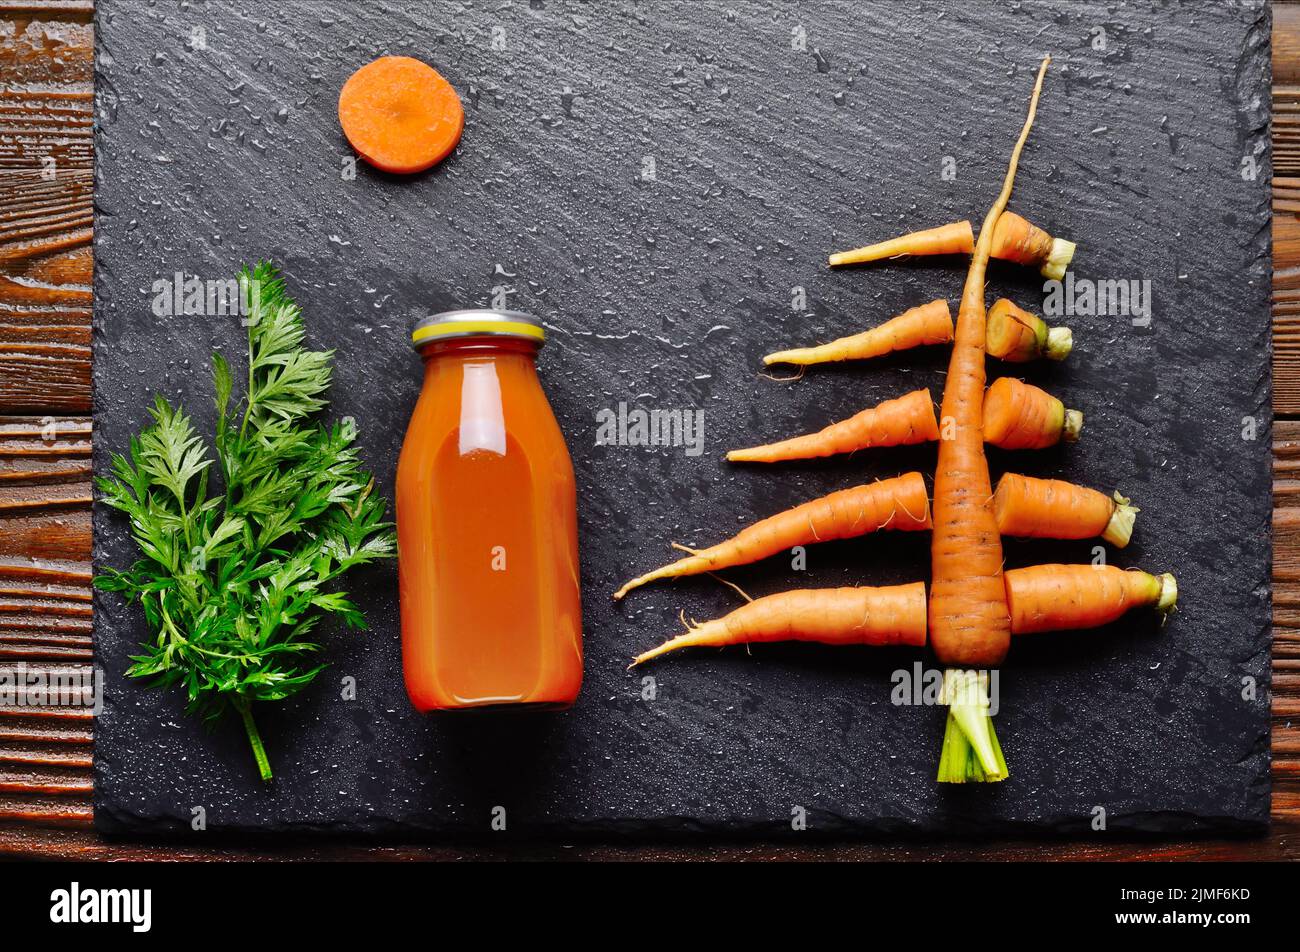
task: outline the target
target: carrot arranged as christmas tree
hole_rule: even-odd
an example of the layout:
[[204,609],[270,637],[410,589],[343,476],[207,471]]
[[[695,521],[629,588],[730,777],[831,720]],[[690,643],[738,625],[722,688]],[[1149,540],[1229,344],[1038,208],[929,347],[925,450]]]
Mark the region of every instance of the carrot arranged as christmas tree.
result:
[[1100,537],[1121,549],[1129,543],[1138,509],[1116,491],[1111,498],[1100,492],[1059,480],[1035,478],[1006,472],[1000,479],[994,497],[994,508],[1000,532],[1004,535],[1024,537],[1066,539],[1086,539]]
[[[994,258],[1037,267],[1045,278],[1062,279],[1076,249],[1075,243],[1053,237],[1017,214],[1005,212],[996,224],[988,254]],[[907,234],[849,251],[832,254],[828,259],[831,266],[866,263],[905,256],[920,256],[972,254],[977,246],[969,219],[948,224]]]
[[991,250],[991,257],[1039,268],[1042,275],[1050,279],[1060,280],[1073,257],[1076,247],[1075,243],[1054,237],[1015,213],[1003,211],[996,225]]
[[[985,276],[995,227],[1010,198],[1019,159],[1033,123],[1045,73],[1051,57],[1047,57],[1038,72],[1026,119],[1011,155],[1002,189],[985,217],[964,286],[940,417],[953,423],[952,435],[940,441],[935,477],[933,505],[932,572],[929,623],[931,644],[938,660],[952,668],[993,667],[1002,663],[1010,644],[1010,622],[1002,573],[1002,545],[992,504],[992,490],[984,448],[985,339],[986,335]],[[994,732],[985,699],[976,691],[958,696],[950,708],[946,734],[959,730],[990,780],[1004,779],[1007,770],[994,755]],[[963,741],[954,736],[944,742],[944,756],[964,756]]]
[[970,220],[964,220],[932,228],[916,231],[849,251],[832,254],[828,260],[831,266],[866,263],[905,256],[923,256],[969,254],[974,250],[974,237]]
[[831,645],[899,645],[924,646],[926,639],[926,602],[924,582],[896,586],[844,588],[787,591],[754,600],[721,618],[687,626],[690,630],[635,658],[633,666],[682,648],[706,646],[716,647],[774,641],[808,641]]
[[1116,620],[1127,612],[1138,607],[1153,607],[1167,615],[1175,607],[1178,591],[1174,575],[1167,573],[1158,576],[1108,565],[1039,565],[1006,571],[1006,591],[1013,631],[1016,635],[1100,626]]
[[1066,408],[1062,402],[1039,388],[1013,378],[1003,377],[993,383],[984,399],[982,419],[985,441],[1004,449],[1039,449],[1052,446],[1062,441],[1071,442],[1078,440],[1083,424],[1083,415],[1081,411]]
[[953,339],[953,323],[947,300],[939,299],[911,309],[868,331],[814,347],[786,350],[767,355],[764,359],[764,364],[785,363],[804,366],[823,363],[871,358],[920,346],[947,343]]
[[620,600],[631,590],[654,580],[692,575],[755,562],[797,545],[857,537],[882,529],[916,531],[930,528],[929,499],[921,473],[912,472],[902,476],[831,493],[753,524],[728,540],[705,549],[697,550],[674,544],[675,548],[689,553],[688,557],[630,580],[613,597]]
[[811,433],[728,453],[732,462],[778,462],[939,440],[932,501],[919,473],[832,494],[761,521],[725,542],[626,583],[616,597],[645,582],[744,564],[806,542],[860,535],[878,528],[931,529],[931,585],[927,602],[924,582],[886,588],[797,589],[754,600],[723,617],[700,624],[635,658],[637,665],[683,648],[792,640],[837,644],[929,644],[946,668],[939,700],[949,708],[936,778],[941,782],[992,782],[1008,777],[1006,761],[991,719],[988,670],[1002,664],[1014,635],[1104,625],[1141,606],[1168,615],[1178,598],[1174,577],[1102,565],[1042,565],[1003,572],[1002,536],[1072,539],[1101,538],[1121,549],[1129,543],[1138,511],[1126,498],[1061,481],[1005,473],[993,492],[984,445],[1010,449],[1039,449],[1078,438],[1084,415],[1038,387],[1004,376],[985,389],[987,356],[1010,362],[1065,359],[1073,345],[1072,335],[1003,298],[986,312],[985,282],[991,256],[1036,268],[1047,277],[1060,279],[1076,248],[1006,210],[1051,58],[1042,60],[1023,125],[1011,153],[1001,190],[985,216],[977,239],[966,220],[831,256],[832,266],[909,255],[970,254],[955,327],[945,299],[916,307],[870,330],[824,344],[769,354],[763,362],[807,365],[877,356],[926,344],[953,343],[939,417],[926,390],[916,390]]
[[1039,317],[1017,306],[1006,298],[1001,298],[989,309],[987,317],[986,348],[989,355],[1008,362],[1025,362],[1044,357],[1053,360],[1063,360],[1069,355],[1073,344],[1072,333],[1068,327],[1051,328]]
[[924,388],[865,410],[845,420],[834,423],[817,432],[769,444],[727,452],[727,460],[735,462],[774,462],[818,458],[870,448],[909,445],[938,439],[939,431],[930,390]]

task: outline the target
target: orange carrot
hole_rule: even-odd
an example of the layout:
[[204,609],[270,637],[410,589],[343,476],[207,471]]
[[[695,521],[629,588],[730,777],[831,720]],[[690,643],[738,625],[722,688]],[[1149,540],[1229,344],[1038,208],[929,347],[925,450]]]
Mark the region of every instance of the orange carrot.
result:
[[849,251],[829,255],[829,265],[834,266],[871,262],[906,255],[928,256],[932,255],[971,254],[975,245],[970,221],[965,220],[907,234],[891,239]]
[[1000,218],[995,229],[991,253],[993,257],[1029,266],[1038,266],[1042,275],[1050,279],[1061,280],[1077,248],[1075,243],[1054,237],[1013,212],[1005,212]]
[[[1056,238],[1014,213],[1004,212],[998,220],[989,251],[990,257],[1039,268],[1043,276],[1059,280],[1063,277],[1076,249],[1075,243]],[[971,254],[975,247],[971,223],[965,220],[907,234],[859,248],[829,255],[830,266],[864,263],[903,256],[918,256]]]
[[1006,298],[1000,298],[988,311],[986,346],[989,355],[1010,362],[1026,362],[1042,357],[1054,360],[1064,360],[1072,350],[1072,333],[1069,328],[1050,328],[1040,317],[1022,309]]
[[835,645],[897,645],[924,646],[926,639],[926,603],[924,582],[894,586],[843,588],[788,591],[753,600],[723,617],[688,626],[688,631],[634,658],[634,666],[680,648],[704,646],[718,647],[761,642],[804,641]]
[[1087,539],[1099,536],[1121,549],[1129,543],[1138,509],[1117,492],[1111,498],[1095,490],[1058,480],[1035,478],[1006,472],[1001,478],[996,489],[994,504],[999,529],[1002,534],[1022,537],[1064,539]]
[[949,305],[946,300],[940,299],[911,309],[868,331],[839,339],[819,346],[781,351],[767,355],[763,364],[786,363],[800,365],[807,365],[875,357],[924,345],[947,343],[953,339],[953,324]]
[[774,462],[818,458],[874,447],[909,445],[938,439],[939,433],[930,391],[924,388],[865,410],[849,418],[832,424],[815,433],[802,435],[774,443],[727,452],[727,460],[734,462]]
[[1034,449],[1050,447],[1063,439],[1070,443],[1077,440],[1083,424],[1082,411],[1065,408],[1062,402],[1039,388],[1013,378],[997,379],[990,387],[984,401],[983,414],[984,439],[989,443],[1004,449]]
[[455,90],[436,70],[419,60],[400,56],[383,56],[358,69],[345,83],[339,95],[338,114],[344,133],[352,146],[365,161],[381,170],[394,173],[413,173],[423,171],[445,158],[460,140],[464,122],[463,109]]
[[1174,609],[1177,597],[1177,585],[1172,573],[1156,576],[1137,570],[1125,570],[1115,566],[1073,565],[1048,564],[1010,570],[1004,574],[1013,632],[1017,635],[1059,630],[1095,627],[1114,621],[1133,608],[1151,606],[1166,614]]
[[[986,324],[985,285],[987,266],[996,224],[1008,203],[1019,160],[1033,122],[1050,56],[1040,66],[1024,125],[1014,145],[1001,191],[984,219],[964,286],[941,411],[945,437],[939,443],[934,492],[934,530],[932,540],[932,581],[929,616],[930,639],[939,660],[949,666],[991,667],[1002,662],[1010,641],[1010,622],[1002,573],[1003,553],[992,502],[992,491],[984,447],[983,418]],[[985,779],[998,781],[1006,776],[1006,767],[995,747],[996,742],[987,704],[962,702],[950,705],[940,773],[944,777],[950,760],[979,760]]]
[[614,597],[619,600],[632,589],[654,580],[691,575],[754,562],[797,545],[857,537],[880,529],[923,530],[931,527],[927,490],[921,473],[912,472],[902,476],[831,493],[750,525],[732,538],[703,550],[693,550],[676,544],[690,556],[631,580],[616,592]]

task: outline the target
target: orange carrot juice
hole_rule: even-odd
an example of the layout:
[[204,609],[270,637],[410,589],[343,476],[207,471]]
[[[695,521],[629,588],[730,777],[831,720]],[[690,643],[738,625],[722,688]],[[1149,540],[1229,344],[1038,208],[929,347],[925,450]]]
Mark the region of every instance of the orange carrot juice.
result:
[[540,323],[524,313],[474,310],[435,315],[418,322],[412,336],[424,364],[424,381],[399,458],[396,493],[403,664],[407,692],[419,711],[511,706],[565,707],[574,701],[582,679],[582,656],[575,484],[570,455],[536,373],[535,356],[545,337]]

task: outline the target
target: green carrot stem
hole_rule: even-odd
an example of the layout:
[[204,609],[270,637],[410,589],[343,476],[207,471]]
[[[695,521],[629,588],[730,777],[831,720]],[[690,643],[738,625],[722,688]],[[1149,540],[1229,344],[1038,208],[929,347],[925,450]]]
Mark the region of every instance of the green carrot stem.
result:
[[268,783],[272,778],[272,770],[260,734],[252,716],[250,703],[246,701],[238,701],[235,705],[241,716],[258,768],[261,780]]
[[1007,779],[1008,769],[990,716],[986,677],[973,671],[949,670],[945,672],[942,699],[949,707],[937,779],[941,782],[994,782]]

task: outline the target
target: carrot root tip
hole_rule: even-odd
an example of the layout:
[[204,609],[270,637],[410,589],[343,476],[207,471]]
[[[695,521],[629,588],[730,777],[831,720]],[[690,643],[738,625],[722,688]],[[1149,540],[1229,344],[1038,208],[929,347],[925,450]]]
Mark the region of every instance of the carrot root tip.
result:
[[779,363],[785,363],[792,364],[797,366],[802,364],[801,353],[799,349],[776,352],[764,356],[763,360],[764,366],[770,366]]
[[1044,356],[1050,360],[1059,361],[1066,359],[1072,351],[1073,342],[1071,329],[1067,327],[1055,327],[1048,330]]
[[1079,438],[1084,421],[1084,415],[1081,411],[1074,409],[1066,409],[1064,422],[1062,430],[1062,439],[1068,442],[1076,442]]
[[1129,543],[1134,529],[1136,516],[1140,509],[1131,505],[1131,500],[1123,496],[1117,491],[1113,494],[1115,509],[1102,534],[1103,540],[1119,548],[1125,548]]
[[1073,257],[1076,250],[1076,243],[1058,238],[1054,238],[1049,254],[1040,269],[1041,275],[1052,280],[1061,280]]

